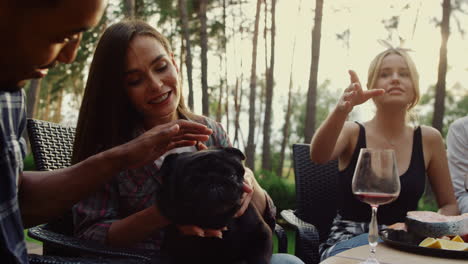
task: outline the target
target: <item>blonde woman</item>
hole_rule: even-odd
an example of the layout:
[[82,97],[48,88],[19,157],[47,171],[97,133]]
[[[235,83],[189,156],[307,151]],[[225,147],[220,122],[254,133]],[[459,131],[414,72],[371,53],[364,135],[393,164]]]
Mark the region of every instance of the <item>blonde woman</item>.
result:
[[[368,205],[360,201],[352,194],[351,183],[360,148],[395,149],[396,156],[401,185],[400,196],[394,202],[379,207],[378,224],[389,225],[404,221],[407,212],[417,210],[418,201],[424,194],[426,174],[434,192],[440,213],[447,215],[455,215],[459,213],[451,182],[443,140],[440,133],[432,127],[422,126],[412,127],[408,121],[408,113],[418,102],[420,97],[418,72],[414,63],[406,50],[398,48],[389,48],[376,56],[371,63],[368,72],[367,90],[364,90],[355,71],[349,71],[351,84],[344,92],[337,105],[317,131],[312,139],[310,154],[313,162],[322,163],[338,158],[340,201],[338,205],[338,212],[327,240],[320,248],[323,259],[350,248],[367,244],[368,223],[370,222],[371,212]],[[372,119],[363,123],[347,121],[348,115],[356,106],[364,103],[370,99],[374,100],[376,112]]]

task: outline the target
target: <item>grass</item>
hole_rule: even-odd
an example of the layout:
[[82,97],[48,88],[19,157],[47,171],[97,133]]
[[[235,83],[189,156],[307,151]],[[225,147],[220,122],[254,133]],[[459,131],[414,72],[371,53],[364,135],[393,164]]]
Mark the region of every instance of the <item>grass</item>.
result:
[[[295,251],[295,234],[294,230],[286,228],[285,229],[287,237],[288,246],[287,253],[294,255]],[[274,235],[273,238],[273,243],[274,247],[273,249],[273,253],[278,253],[278,240],[276,235]]]
[[42,242],[29,237],[27,234],[28,230],[26,228],[24,231],[24,236],[26,241],[28,242],[32,242],[37,244],[41,244],[42,246]]

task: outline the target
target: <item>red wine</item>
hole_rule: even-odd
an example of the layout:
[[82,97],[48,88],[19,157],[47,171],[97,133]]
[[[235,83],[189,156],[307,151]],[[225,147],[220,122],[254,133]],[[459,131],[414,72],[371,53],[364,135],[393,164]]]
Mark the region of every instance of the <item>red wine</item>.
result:
[[357,197],[357,198],[363,202],[367,203],[371,205],[381,205],[389,203],[395,200],[398,196],[397,194],[376,193],[370,192],[356,192],[354,193]]

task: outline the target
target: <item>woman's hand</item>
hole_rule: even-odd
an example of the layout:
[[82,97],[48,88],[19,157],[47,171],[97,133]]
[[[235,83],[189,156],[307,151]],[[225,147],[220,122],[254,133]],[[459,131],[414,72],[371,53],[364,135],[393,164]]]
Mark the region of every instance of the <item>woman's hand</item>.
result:
[[241,199],[241,206],[234,216],[235,217],[239,217],[243,215],[250,203],[252,199],[254,191],[254,183],[253,174],[249,173],[246,169],[246,173],[244,175],[244,183],[243,187],[244,193]]
[[359,105],[365,102],[371,98],[377,96],[379,96],[385,93],[385,89],[377,89],[363,90],[361,84],[357,75],[353,70],[349,70],[350,80],[351,83],[348,88],[345,89],[343,94],[338,103],[337,108],[348,113],[351,112],[354,106]]
[[155,160],[168,151],[175,148],[187,146],[192,146],[199,142],[207,141],[212,133],[212,130],[204,125],[198,123],[185,120],[176,120],[162,125],[156,126],[129,142],[120,146],[113,148],[114,151],[118,151],[119,155],[125,159],[120,162],[124,167],[121,170],[128,168],[136,168]]
[[198,143],[194,146],[196,147],[198,151],[203,150],[209,149],[208,148],[205,144],[201,142],[196,142]]
[[203,229],[200,227],[193,225],[179,225],[181,226],[177,226],[178,230],[183,234],[187,236],[211,237],[216,237],[222,239],[222,231],[228,230],[227,229],[227,227],[218,230],[214,229]]
[[397,230],[403,230],[407,231],[407,227],[405,223],[401,222],[396,222],[398,223],[395,223],[391,225],[387,226],[387,228]]

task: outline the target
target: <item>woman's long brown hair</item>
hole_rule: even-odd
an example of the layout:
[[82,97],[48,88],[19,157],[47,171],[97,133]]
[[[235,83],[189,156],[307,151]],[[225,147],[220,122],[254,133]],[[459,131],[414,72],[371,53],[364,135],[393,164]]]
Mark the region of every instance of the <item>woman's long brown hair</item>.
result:
[[[137,36],[142,35],[153,37],[161,43],[168,54],[172,53],[168,40],[156,30],[145,22],[136,20],[126,20],[113,25],[106,29],[97,46],[91,65],[80,110],[73,149],[72,164],[77,163],[95,154],[113,147],[130,141],[135,135],[135,131],[138,127],[142,127],[142,118],[130,101],[124,85],[124,74],[126,67],[126,54],[131,41]],[[183,96],[181,95],[177,110],[179,115],[194,119],[198,119],[185,105]],[[181,81],[178,88],[182,94]]]

